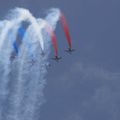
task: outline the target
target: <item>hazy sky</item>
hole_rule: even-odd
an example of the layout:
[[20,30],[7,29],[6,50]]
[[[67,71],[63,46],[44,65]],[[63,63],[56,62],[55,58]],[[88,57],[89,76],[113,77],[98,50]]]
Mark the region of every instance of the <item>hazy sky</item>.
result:
[[58,7],[63,11],[67,18],[72,39],[73,46],[77,51],[71,55],[69,55],[63,51],[67,46],[66,40],[60,24],[57,25],[56,33],[59,45],[59,53],[63,58],[59,64],[55,63],[51,61],[52,66],[48,69],[47,82],[46,88],[44,90],[45,97],[46,101],[43,105],[41,109],[41,120],[120,120],[120,62],[119,64],[120,58],[119,54],[120,48],[120,1],[118,0],[0,0],[0,15],[1,21],[7,13],[9,9],[16,7],[23,7],[27,8],[37,17],[44,17],[47,10],[53,7]]

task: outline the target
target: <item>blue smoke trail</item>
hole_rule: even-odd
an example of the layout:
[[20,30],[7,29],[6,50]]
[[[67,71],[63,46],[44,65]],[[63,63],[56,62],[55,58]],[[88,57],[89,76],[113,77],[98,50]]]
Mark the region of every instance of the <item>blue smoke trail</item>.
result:
[[[50,52],[50,39],[46,33],[47,32],[43,32],[43,28],[40,26],[44,26],[42,22],[41,23],[40,18],[36,19],[28,10],[21,8],[16,8],[16,9],[12,11],[12,16],[11,14],[10,19],[3,21],[0,22],[0,56],[1,54],[0,61],[0,77],[1,75],[0,82],[0,120],[39,120],[40,118],[40,108],[44,101],[43,89],[45,86],[46,82],[46,78],[45,77],[47,72],[46,65],[47,61],[48,63],[48,56]],[[51,24],[54,29],[59,18],[59,9],[52,9],[54,10],[50,11],[45,19]],[[21,25],[23,20],[24,21],[28,22],[29,20],[29,25],[27,29],[25,30]],[[10,58],[11,55],[14,50],[18,53],[19,53],[17,57],[11,61]],[[21,45],[17,45],[16,39],[17,34],[19,34],[20,35]],[[34,58],[35,62],[33,66],[31,63],[31,58],[29,54],[34,55]],[[42,48],[45,48],[44,51],[46,53],[44,57],[42,56],[41,55]]]
[[[21,42],[25,34],[25,30],[22,26],[21,24],[20,29],[19,27],[17,34],[18,32],[18,36],[19,34],[21,38],[20,37]],[[19,48],[17,44],[17,40],[14,40],[13,45],[14,49],[14,51],[15,49],[17,56],[19,52]]]

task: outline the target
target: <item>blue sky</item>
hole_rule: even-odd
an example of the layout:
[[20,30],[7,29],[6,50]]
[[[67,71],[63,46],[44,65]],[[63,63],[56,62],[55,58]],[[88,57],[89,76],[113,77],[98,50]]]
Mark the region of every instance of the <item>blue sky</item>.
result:
[[67,18],[72,39],[73,46],[77,51],[71,55],[67,55],[64,51],[67,45],[63,31],[59,23],[56,30],[56,33],[59,45],[59,53],[63,58],[59,64],[55,63],[51,61],[52,67],[48,71],[47,80],[47,84],[44,90],[45,97],[46,101],[41,108],[41,119],[44,120],[92,120],[120,120],[120,86],[120,62],[119,64],[120,59],[119,55],[120,47],[120,13],[119,15],[120,7],[120,0],[33,0],[1,0],[0,5],[0,10],[1,18],[2,20],[10,8],[18,7],[24,7],[29,9],[36,17],[38,16],[45,17],[45,11],[53,7],[58,7],[63,11]]

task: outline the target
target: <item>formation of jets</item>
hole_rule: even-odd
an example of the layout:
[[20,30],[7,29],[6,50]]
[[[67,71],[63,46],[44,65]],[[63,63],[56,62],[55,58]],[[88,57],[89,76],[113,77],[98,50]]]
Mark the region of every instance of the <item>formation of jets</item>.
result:
[[[75,51],[75,49],[68,48],[68,49],[64,51],[70,54],[73,54],[71,53]],[[60,62],[58,61],[62,59],[62,57],[55,56],[55,57],[51,59],[54,60],[57,62]]]
[[[53,58],[50,58],[53,60],[57,62],[59,62],[62,58],[63,57],[59,57],[58,53],[57,40],[53,29],[49,24],[47,21],[43,20],[42,20],[45,24],[45,28],[46,30],[49,34],[50,35],[54,50],[54,54],[55,54]],[[69,48],[64,51],[70,54],[76,50],[74,49],[72,49],[71,37],[70,36],[67,23],[66,19],[63,13],[61,13],[60,16],[60,21],[62,24],[63,29],[66,36],[67,41]],[[16,52],[17,53],[18,53],[19,48],[15,47],[18,46],[16,42],[15,41],[13,46]],[[23,37],[25,30],[23,28],[19,28],[21,29],[17,32],[20,32],[20,36],[21,34]],[[16,58],[17,54],[16,54],[12,54],[10,58],[11,62],[12,61]],[[32,65],[36,64],[35,63],[35,61],[36,60],[32,59],[28,62]],[[41,54],[44,58],[45,54],[43,51]],[[48,66],[50,66],[49,64]]]

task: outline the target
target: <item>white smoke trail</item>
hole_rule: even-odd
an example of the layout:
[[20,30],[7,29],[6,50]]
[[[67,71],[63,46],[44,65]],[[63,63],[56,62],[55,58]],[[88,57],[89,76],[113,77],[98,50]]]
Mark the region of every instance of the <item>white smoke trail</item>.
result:
[[[36,113],[38,113],[37,110],[42,103],[43,95],[42,91],[46,82],[44,78],[46,72],[47,72],[45,68],[46,66],[47,56],[48,58],[47,53],[44,57],[40,55],[41,53],[39,49],[39,48],[38,44],[34,43],[31,44],[33,45],[31,49],[33,50],[32,52],[27,50],[24,50],[25,46],[27,45],[22,44],[22,47],[24,47],[22,50],[24,51],[22,52],[21,52],[23,57],[22,57],[23,59],[21,60],[19,80],[21,83],[19,83],[19,85],[21,84],[22,87],[19,87],[19,93],[22,93],[22,95],[18,97],[21,98],[21,101],[18,102],[19,105],[23,104],[22,106],[23,106],[20,110],[20,111],[24,111],[23,118],[25,118],[29,120],[33,120],[35,116]],[[33,31],[32,26],[29,26],[28,30],[27,31],[23,41],[29,40],[31,42],[30,40],[34,39],[34,32],[36,31]],[[24,61],[27,61],[32,58],[28,58],[31,57],[31,53],[35,53],[34,55],[34,59],[35,57],[37,63],[36,66],[34,66],[30,68],[30,66],[26,66],[26,62]],[[49,50],[50,51],[48,46],[50,45],[49,43],[50,39],[48,36],[47,39],[44,39],[46,44],[45,49],[46,50],[45,52],[46,54]],[[39,21],[39,26],[40,24],[39,30],[42,35],[42,27],[43,29],[45,25],[44,23],[40,18]],[[57,22],[57,20],[52,20],[53,18],[56,19],[56,16],[58,16],[57,12],[54,16],[50,17],[49,20]],[[27,89],[28,86],[29,92],[24,93],[24,89]],[[26,85],[26,81],[28,83],[28,77],[31,82],[29,82],[29,84]],[[50,12],[48,16],[54,13]],[[28,74],[28,69],[32,69],[29,72]],[[32,76],[35,76],[34,81],[32,77]],[[30,52],[30,56],[28,56],[28,53]],[[40,101],[38,98],[38,96],[41,99]],[[27,96],[27,98],[23,97],[26,96]],[[32,71],[36,71],[36,73],[34,72]],[[29,104],[25,104],[26,102]],[[27,43],[25,42],[24,42],[25,44]],[[55,27],[54,25],[53,27]],[[32,32],[33,34],[31,34]],[[29,77],[28,75],[29,73]],[[31,88],[33,89],[30,89]],[[29,94],[30,93],[32,94]],[[28,116],[30,117],[27,117]]]
[[[2,92],[0,90],[0,116],[0,120],[39,120],[39,112],[41,104],[43,104],[44,100],[43,93],[43,89],[46,83],[45,74],[46,76],[47,71],[46,64],[48,61],[48,57],[50,50],[50,38],[44,30],[45,23],[40,18],[36,19],[28,10],[21,8],[17,8],[11,11],[9,18],[8,16],[8,20],[2,21],[0,23],[0,55],[3,56],[1,60],[0,66],[1,68],[0,73],[1,77],[0,82],[1,82],[0,89],[1,90],[2,88]],[[14,50],[12,46],[13,41],[16,39],[17,33],[18,28],[21,26],[22,21],[25,21],[30,23],[29,27],[27,28],[26,32],[22,41],[23,41],[20,48],[20,53],[18,57],[11,63],[10,58],[12,51]],[[46,18],[45,18],[48,22],[48,23],[52,25],[53,29],[55,29],[56,25],[56,24],[59,19],[60,12],[59,9],[54,9],[50,10]],[[35,60],[35,64],[33,65],[32,66],[30,62],[32,59]],[[44,49],[45,55],[45,57],[41,56],[41,51],[42,53]],[[1,93],[5,92],[6,94],[2,95]]]
[[29,12],[30,11],[22,8],[16,8],[15,12],[16,10],[16,12],[21,14],[18,16],[21,16],[21,20],[28,20],[28,22],[32,23],[33,28],[35,32],[34,33],[36,39],[33,39],[36,41],[37,39],[40,43],[40,45],[43,52],[44,50],[44,43],[43,38],[40,32],[39,31],[40,28],[38,27],[40,27],[37,22],[35,17]]
[[[3,70],[1,74],[2,75],[1,78],[1,86],[0,88],[1,92],[1,96],[2,100],[1,102],[3,105],[2,101],[4,101],[5,103],[5,100],[8,94],[8,90],[7,87],[10,79],[9,78],[9,73],[11,68],[10,67],[10,57],[13,49],[12,48],[12,44],[16,38],[17,33],[17,29],[18,29],[21,23],[21,21],[25,19],[26,18],[22,18],[25,17],[21,15],[21,17],[20,15],[18,19],[15,13],[13,18],[12,16],[12,19],[9,20],[9,19],[2,22],[1,21],[1,26],[3,26],[3,29],[1,29],[0,42],[0,53],[1,57],[0,61],[2,61],[1,67]],[[3,110],[2,111],[3,113]]]

